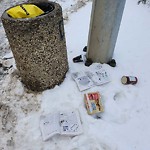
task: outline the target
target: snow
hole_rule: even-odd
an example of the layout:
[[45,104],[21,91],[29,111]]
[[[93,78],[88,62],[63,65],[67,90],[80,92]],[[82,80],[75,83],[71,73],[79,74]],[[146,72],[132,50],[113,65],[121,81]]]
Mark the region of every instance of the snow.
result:
[[[111,76],[111,82],[105,85],[93,87],[83,92],[79,92],[77,85],[71,77],[71,73],[77,71],[82,71],[87,69],[83,63],[73,63],[71,58],[84,53],[82,50],[87,43],[90,17],[92,2],[84,0],[84,7],[80,8],[77,4],[78,0],[56,0],[63,6],[64,14],[65,16],[67,13],[68,18],[65,23],[65,28],[68,54],[69,70],[63,83],[53,89],[47,90],[40,93],[35,93],[26,89],[22,83],[18,72],[15,68],[11,68],[6,76],[0,82],[0,150],[84,150],[150,150],[150,145],[149,141],[150,133],[150,116],[149,88],[150,82],[149,78],[150,74],[149,59],[150,53],[149,48],[150,30],[149,32],[150,22],[149,18],[150,12],[149,6],[137,5],[137,0],[127,0],[115,50],[114,57],[117,63],[117,67],[113,68],[105,64],[103,66],[108,71]],[[84,133],[81,135],[73,137],[55,136],[48,141],[43,143],[39,126],[39,119],[41,115],[52,113],[59,111],[65,111],[71,109],[78,109],[81,117]],[[104,107],[104,112],[100,114],[99,119],[88,115],[84,104],[83,97],[84,93],[92,92],[99,91],[102,96],[102,100]],[[10,50],[3,28],[0,25],[0,49],[4,52],[0,52],[1,56]],[[121,77],[124,75],[132,75],[138,77],[138,83],[135,85],[121,85]],[[0,3],[4,4],[4,8],[9,7],[12,3],[3,0]],[[8,53],[6,57],[10,57],[13,55]],[[14,64],[13,59],[11,64]],[[0,13],[2,13],[1,8]]]

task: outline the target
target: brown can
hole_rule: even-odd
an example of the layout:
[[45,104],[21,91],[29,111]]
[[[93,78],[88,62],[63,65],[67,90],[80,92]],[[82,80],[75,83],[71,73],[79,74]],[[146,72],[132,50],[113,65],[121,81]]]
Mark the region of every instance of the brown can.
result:
[[133,85],[137,83],[138,81],[137,77],[131,76],[123,76],[121,79],[122,84],[128,85],[126,84],[132,84]]

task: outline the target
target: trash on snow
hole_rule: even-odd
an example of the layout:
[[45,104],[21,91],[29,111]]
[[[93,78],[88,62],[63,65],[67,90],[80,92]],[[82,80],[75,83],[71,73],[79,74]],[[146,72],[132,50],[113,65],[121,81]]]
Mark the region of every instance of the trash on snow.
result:
[[88,114],[91,115],[97,114],[104,111],[104,109],[101,102],[101,97],[99,93],[100,92],[94,92],[90,93],[84,94],[84,99]]
[[95,65],[97,66],[93,68],[92,67],[88,68],[88,70],[84,72],[76,72],[72,73],[72,77],[75,81],[80,91],[83,91],[88,89],[94,86],[97,86],[110,82],[110,76],[104,68],[103,70],[103,66],[101,64],[97,64],[99,65]]
[[128,84],[132,84],[133,85],[137,83],[138,81],[137,77],[133,76],[123,76],[121,79],[122,84],[127,85]]
[[78,110],[73,110],[75,111],[61,112],[60,112],[52,114],[45,115],[40,117],[40,127],[42,135],[44,141],[48,140],[49,138],[57,134],[63,135],[74,136],[79,135],[83,132],[80,118]]

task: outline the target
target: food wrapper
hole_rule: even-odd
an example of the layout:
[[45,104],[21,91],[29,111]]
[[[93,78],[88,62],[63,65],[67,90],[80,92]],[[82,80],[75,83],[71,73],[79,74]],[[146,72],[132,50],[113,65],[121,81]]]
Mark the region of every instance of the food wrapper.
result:
[[84,99],[88,114],[91,115],[99,113],[104,111],[104,109],[101,102],[101,97],[99,93],[100,92],[94,92],[90,93],[84,94]]

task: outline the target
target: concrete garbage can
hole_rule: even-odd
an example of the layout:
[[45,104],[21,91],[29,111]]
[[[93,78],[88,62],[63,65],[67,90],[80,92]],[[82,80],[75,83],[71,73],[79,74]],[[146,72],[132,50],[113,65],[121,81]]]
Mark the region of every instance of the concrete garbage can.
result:
[[59,84],[63,81],[68,70],[68,65],[66,45],[64,30],[63,20],[62,13],[62,9],[60,5],[54,2],[36,2],[38,3],[33,3],[47,13],[34,18],[15,19],[9,16],[6,12],[7,10],[3,13],[1,19],[11,48],[16,62],[16,65],[20,73],[21,79],[22,77],[22,81],[26,86],[26,87],[34,91],[41,91],[49,88],[53,88],[54,86]]

